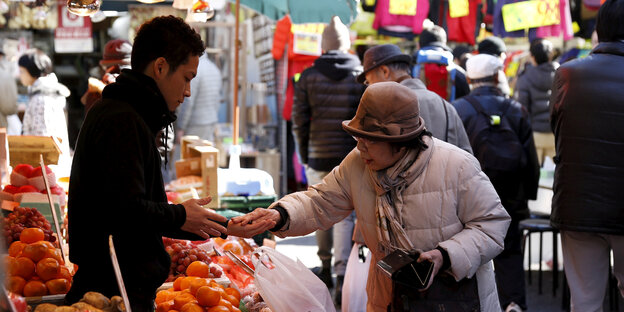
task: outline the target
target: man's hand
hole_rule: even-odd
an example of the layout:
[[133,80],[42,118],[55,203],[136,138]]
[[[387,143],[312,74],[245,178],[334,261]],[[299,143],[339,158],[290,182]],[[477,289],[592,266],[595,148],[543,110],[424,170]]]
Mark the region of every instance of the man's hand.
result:
[[232,218],[228,225],[228,234],[243,237],[250,237],[264,232],[274,227],[281,219],[279,212],[273,209],[258,208],[253,211],[245,215]]
[[228,220],[226,218],[216,213],[211,209],[201,207],[211,202],[211,197],[208,197],[200,199],[191,199],[182,203],[186,211],[186,220],[181,229],[198,235],[207,240],[210,236],[220,236],[221,233],[227,233],[227,229],[223,226],[214,221],[225,223]]
[[440,251],[436,249],[421,253],[417,260],[418,264],[424,261],[431,261],[434,265],[428,285],[420,291],[425,291],[432,285],[434,277],[436,276],[439,270],[443,264],[443,257]]

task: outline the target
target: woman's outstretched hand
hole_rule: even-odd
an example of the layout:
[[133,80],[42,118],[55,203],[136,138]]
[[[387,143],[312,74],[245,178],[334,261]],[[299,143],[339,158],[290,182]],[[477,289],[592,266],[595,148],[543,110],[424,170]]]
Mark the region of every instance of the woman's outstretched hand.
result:
[[227,227],[228,235],[232,235],[240,237],[244,237],[248,238],[264,232],[274,227],[281,219],[279,212],[273,209],[257,208],[255,210],[245,215],[232,218],[229,222]]

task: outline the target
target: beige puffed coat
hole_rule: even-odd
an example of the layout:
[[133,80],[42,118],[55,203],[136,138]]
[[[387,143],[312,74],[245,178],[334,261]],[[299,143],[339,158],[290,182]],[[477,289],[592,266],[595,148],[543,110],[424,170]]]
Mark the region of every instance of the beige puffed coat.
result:
[[[429,148],[422,152],[406,174],[417,174],[417,179],[402,192],[404,206],[396,207],[403,215],[407,235],[415,247],[427,251],[440,246],[448,252],[452,264],[448,272],[457,279],[476,276],[482,311],[501,311],[499,304],[493,269],[491,260],[503,250],[503,243],[510,219],[489,179],[481,170],[478,161],[470,154],[452,145],[436,139],[424,138]],[[280,231],[274,233],[280,237],[304,235],[319,229],[327,229],[344,218],[355,209],[359,229],[372,253],[372,259],[366,288],[368,296],[367,311],[386,311],[392,299],[392,284],[390,279],[376,267],[376,262],[384,256],[379,252],[375,212],[375,191],[367,167],[360,157],[359,151],[355,148],[321,183],[310,187],[307,191],[294,193],[284,197],[276,202],[289,213],[289,220]]]

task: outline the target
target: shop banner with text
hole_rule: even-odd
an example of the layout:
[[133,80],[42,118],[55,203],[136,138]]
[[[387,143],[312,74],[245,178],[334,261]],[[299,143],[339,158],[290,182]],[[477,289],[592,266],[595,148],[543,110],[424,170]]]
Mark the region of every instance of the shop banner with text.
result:
[[80,16],[73,14],[68,11],[64,2],[59,2],[58,9],[58,26],[55,30],[54,47],[56,53],[89,53],[93,52],[92,25],[90,17],[86,16]]

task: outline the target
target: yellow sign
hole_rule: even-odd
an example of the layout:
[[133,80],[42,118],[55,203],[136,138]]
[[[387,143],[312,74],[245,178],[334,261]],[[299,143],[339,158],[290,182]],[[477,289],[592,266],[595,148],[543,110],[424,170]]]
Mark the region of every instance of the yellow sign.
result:
[[467,16],[469,15],[469,0],[449,0],[449,14],[451,18],[457,18]]
[[375,5],[376,1],[374,0],[366,0],[364,1],[365,5],[370,6],[371,6]]
[[390,0],[389,5],[389,13],[396,15],[416,15],[417,9],[417,0]]
[[552,25],[560,24],[560,19],[559,0],[530,0],[503,5],[502,9],[502,13],[505,29],[508,32],[524,29]]
[[321,40],[322,36],[320,34],[312,33],[302,33],[298,32],[294,33],[293,52],[297,54],[319,56],[322,54],[321,47]]

